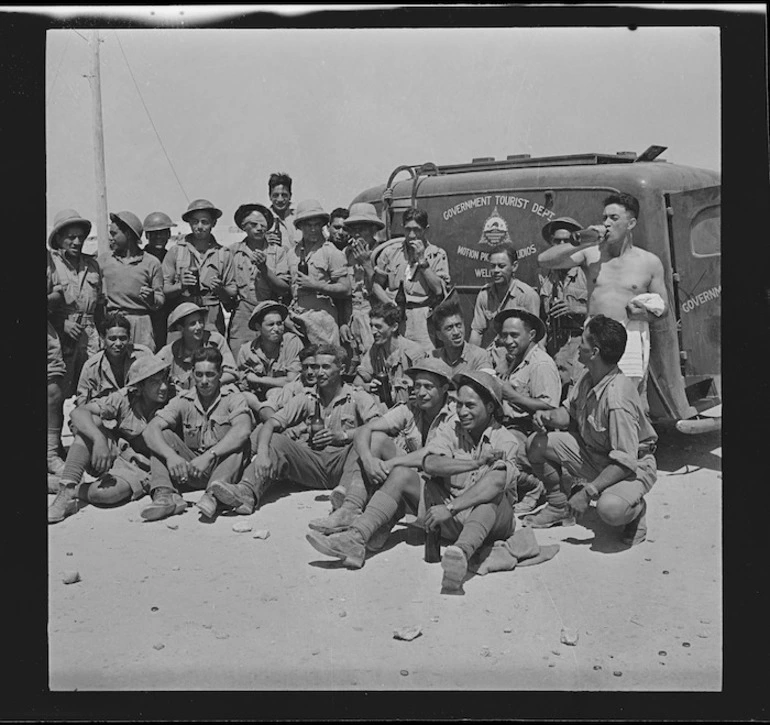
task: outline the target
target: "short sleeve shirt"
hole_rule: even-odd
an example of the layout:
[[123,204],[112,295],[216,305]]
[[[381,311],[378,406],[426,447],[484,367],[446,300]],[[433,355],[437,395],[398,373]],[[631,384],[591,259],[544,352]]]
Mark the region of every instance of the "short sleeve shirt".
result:
[[231,428],[236,417],[246,413],[253,425],[253,417],[245,397],[234,385],[224,385],[219,394],[208,410],[204,409],[195,388],[181,392],[155,415],[180,434],[185,444],[197,455],[202,454],[224,438]]
[[132,395],[125,388],[109,394],[92,402],[97,409],[97,413],[105,420],[111,419],[116,421],[115,434],[129,441],[142,434],[148,423],[139,411],[136,397]]
[[[333,284],[348,276],[349,272],[345,255],[329,241],[324,241],[305,250],[305,256],[308,266],[308,272],[311,279],[327,284]],[[299,242],[289,254],[288,261],[291,275],[292,293],[292,308],[298,312],[310,310],[320,310],[328,312],[337,320],[337,311],[334,302],[330,296],[316,291],[298,290],[297,285],[298,267],[303,253],[303,243]]]
[[431,356],[441,360],[447,364],[451,371],[453,376],[459,373],[474,371],[482,371],[494,373],[494,367],[491,355],[487,350],[468,342],[465,342],[459,357],[454,363],[450,361],[445,347],[440,347],[435,349],[431,352]]
[[[543,301],[543,309],[547,315],[553,300],[563,300],[572,312],[585,314],[588,300],[588,294],[585,273],[581,267],[577,266],[566,270],[553,270],[547,275],[540,275],[540,296]],[[561,272],[566,272],[562,280]]]
[[200,254],[191,241],[193,235],[189,234],[167,252],[163,262],[163,280],[165,285],[174,285],[179,283],[183,272],[187,270],[198,270],[201,293],[200,297],[192,297],[187,289],[183,288],[180,301],[194,301],[210,306],[218,305],[220,301],[212,286],[214,279],[218,277],[225,288],[230,288],[235,295],[236,288],[235,267],[230,249],[219,244],[213,236],[209,248]]
[[240,376],[244,378],[246,373],[251,372],[262,377],[284,377],[290,373],[299,373],[301,369],[301,363],[298,357],[304,346],[299,337],[292,333],[286,332],[283,337],[277,358],[268,358],[257,339],[241,346],[238,356],[237,365]]
[[475,305],[471,329],[479,334],[483,334],[497,314],[502,311],[515,308],[524,309],[539,317],[540,311],[540,299],[537,292],[530,286],[514,277],[502,298],[499,298],[495,285],[489,284],[479,291]]
[[[194,387],[192,375],[193,367],[191,354],[188,358],[183,357],[184,351],[181,338],[164,346],[157,354],[160,359],[171,364],[170,379],[177,390],[188,390]],[[222,372],[229,372],[237,377],[237,367],[231,351],[224,336],[215,331],[204,329],[202,347],[216,347],[222,355],[223,360],[222,367]]]
[[[478,458],[482,450],[490,448],[504,451],[502,460],[506,475],[505,490],[515,487],[518,471],[516,459],[519,443],[513,433],[502,426],[497,422],[493,422],[481,435],[478,443],[474,443],[469,433],[463,429],[456,416],[452,416],[444,424],[440,425],[431,441],[427,446],[427,453],[445,456],[459,460],[470,460]],[[470,488],[495,466],[485,466],[473,471],[454,475],[449,478],[448,484],[451,498],[456,498]]]
[[[278,299],[279,295],[274,291],[267,280],[267,276],[257,265],[252,251],[245,239],[244,240],[233,245],[231,249],[234,267],[235,280],[240,298],[245,300],[254,305],[261,301],[272,299]],[[281,245],[275,244],[266,244],[263,250],[266,256],[266,266],[268,270],[288,284],[290,279],[287,250]]]
[[[394,298],[402,280],[403,281],[408,305],[417,306],[427,306],[430,301],[430,291],[421,270],[414,264],[410,263],[405,248],[405,242],[392,244],[383,248],[377,257],[376,264],[376,273],[386,278],[384,289]],[[427,241],[425,248],[425,257],[429,268],[443,281],[444,293],[451,283],[448,260],[445,250]]]
[[577,427],[579,444],[589,452],[594,459],[603,458],[604,468],[611,463],[616,463],[636,473],[640,446],[652,444],[657,440],[657,435],[645,413],[635,384],[615,366],[594,386],[589,373],[586,369],[572,388],[565,405]]
[[[554,407],[558,407],[561,399],[561,381],[556,363],[540,345],[533,345],[518,365],[512,369],[506,357],[504,348],[498,348],[498,358],[496,369],[498,377],[505,382],[509,382],[517,392],[528,397],[542,401]],[[531,414],[506,401],[504,407],[507,415],[513,419],[522,421],[531,419]]]
[[[364,391],[358,390],[345,383],[339,393],[326,408],[321,404],[321,412],[326,428],[336,434],[352,431],[380,415],[380,409],[374,398]],[[310,418],[315,410],[316,394],[309,390],[297,395],[288,400],[285,406],[273,416],[283,430],[290,428]]]
[[[100,351],[88,359],[83,366],[77,386],[76,403],[79,406],[101,397],[111,392],[119,390],[122,386],[118,384],[105,351]],[[123,381],[125,381],[128,370],[138,356],[153,354],[151,350],[147,347],[138,343],[130,344],[122,364]]]
[[400,404],[393,407],[382,416],[381,424],[387,427],[388,436],[394,437],[402,435],[407,452],[414,452],[426,446],[433,438],[438,428],[452,416],[454,411],[454,406],[450,404],[445,405],[428,425],[424,411],[415,405],[409,404]]
[[387,373],[390,384],[394,392],[393,398],[396,403],[405,403],[408,399],[408,392],[412,380],[406,375],[406,371],[416,362],[426,356],[426,351],[420,344],[399,335],[395,338],[395,346],[391,354],[386,353],[383,345],[373,345],[363,357],[357,372],[364,382],[370,382],[374,376],[375,372],[383,371]]
[[97,260],[91,255],[81,254],[79,267],[73,266],[63,253],[54,250],[51,255],[59,282],[63,287],[63,299],[62,312],[66,317],[78,313],[93,315],[97,303],[102,291],[102,274]]

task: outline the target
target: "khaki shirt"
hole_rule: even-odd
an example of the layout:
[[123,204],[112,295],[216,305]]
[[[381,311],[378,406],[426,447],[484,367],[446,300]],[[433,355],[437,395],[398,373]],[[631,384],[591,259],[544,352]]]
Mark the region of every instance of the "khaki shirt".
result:
[[589,372],[585,370],[572,389],[563,406],[569,411],[571,421],[577,428],[577,437],[581,450],[592,458],[596,467],[601,470],[612,463],[619,464],[633,473],[637,473],[638,461],[658,438],[645,413],[635,384],[614,366],[594,387]]
[[[329,241],[323,241],[305,250],[309,277],[315,281],[327,284],[336,283],[349,275],[346,256]],[[336,322],[338,318],[337,309],[333,299],[328,295],[314,291],[299,291],[296,282],[303,247],[302,242],[298,242],[290,253],[288,259],[292,283],[292,309],[297,312],[301,312],[309,310],[320,310],[328,312]]]
[[446,363],[450,369],[453,376],[459,373],[474,371],[484,371],[494,375],[494,365],[489,351],[466,341],[463,346],[460,356],[454,363],[449,360],[445,346],[439,347],[432,351],[431,356],[439,359]]
[[[555,408],[559,406],[561,398],[561,381],[556,362],[537,344],[532,346],[518,365],[513,369],[507,358],[505,348],[501,347],[494,348],[496,357],[495,366],[498,377],[504,382],[509,382],[515,391],[525,396],[545,402]],[[503,406],[505,414],[515,422],[523,423],[531,421],[532,414],[506,401]]]
[[471,329],[479,334],[483,334],[500,311],[516,308],[524,309],[539,317],[540,309],[540,299],[537,292],[530,286],[514,277],[504,295],[500,299],[494,284],[490,283],[480,290],[476,299]]
[[[401,281],[404,281],[404,286],[407,302],[407,308],[429,306],[430,300],[429,288],[420,269],[409,261],[405,248],[406,242],[401,243],[394,243],[384,248],[377,257],[375,273],[384,276],[386,280],[382,287],[394,301]],[[447,254],[443,249],[427,241],[425,247],[425,257],[429,267],[442,281],[444,295],[451,282]]]
[[242,345],[238,354],[237,365],[239,377],[242,383],[246,385],[246,374],[250,372],[262,377],[284,377],[290,373],[297,373],[301,372],[301,363],[299,357],[304,345],[298,336],[289,332],[285,332],[276,358],[269,358],[261,347],[259,339],[254,340],[247,344]]
[[430,424],[425,417],[425,412],[417,406],[412,404],[400,404],[395,406],[382,416],[381,423],[387,426],[387,434],[392,437],[401,436],[404,442],[405,448],[408,453],[416,451],[428,444],[434,437],[439,426],[445,423],[454,413],[454,407],[453,403],[446,403]]
[[61,312],[65,318],[71,318],[79,314],[93,316],[98,301],[102,293],[102,277],[101,270],[97,261],[93,256],[81,254],[79,267],[74,267],[62,252],[54,250],[51,254],[58,282],[63,288],[63,301]]
[[383,345],[374,344],[363,357],[357,371],[362,380],[367,383],[372,380],[376,372],[386,371],[393,393],[393,399],[395,403],[404,403],[408,401],[411,380],[404,372],[416,362],[426,356],[426,351],[420,344],[399,335],[392,339],[394,343],[394,350],[388,355]]
[[546,275],[539,275],[540,285],[540,296],[543,301],[543,309],[547,316],[554,301],[564,301],[572,312],[585,315],[587,309],[588,295],[585,273],[581,267],[574,267],[567,270],[552,270]]
[[[247,242],[243,240],[230,247],[233,259],[235,279],[238,290],[239,297],[254,306],[261,301],[279,298],[279,294],[275,292],[268,282],[267,277],[257,266],[253,253]],[[282,245],[266,243],[263,251],[267,257],[266,264],[267,269],[288,284],[290,279],[287,250]]]
[[[76,404],[80,406],[121,388],[114,375],[105,351],[100,351],[88,359],[83,366],[78,383],[76,397]],[[137,343],[129,343],[122,367],[123,379],[125,381],[129,368],[137,358],[142,355],[152,354],[152,350],[145,346]]]
[[176,305],[186,301],[191,301],[211,307],[219,305],[220,299],[211,287],[214,277],[220,277],[223,286],[229,295],[234,297],[239,289],[236,284],[235,271],[231,250],[217,243],[213,235],[209,248],[202,253],[198,252],[191,240],[193,234],[188,234],[184,239],[168,250],[162,265],[164,285],[175,285],[180,284],[182,273],[187,270],[198,270],[201,293],[200,297],[191,296],[187,289],[183,288],[181,294],[175,301]]
[[270,210],[281,234],[281,245],[288,254],[294,247],[294,245],[302,239],[302,232],[294,226],[295,209],[291,206],[286,214],[285,219],[282,219],[271,205]]
[[[345,383],[336,397],[325,407],[321,403],[321,414],[326,428],[337,435],[343,432],[352,433],[355,429],[380,415],[380,409],[373,397],[364,391],[356,389]],[[298,394],[288,400],[283,408],[271,418],[279,423],[279,430],[285,430],[305,421],[314,414],[317,397],[315,391],[307,390]]]
[[[171,364],[169,379],[177,391],[182,390],[188,390],[194,388],[192,354],[187,357],[183,357],[184,351],[182,338],[164,346],[157,354],[160,359]],[[237,378],[237,367],[231,351],[224,336],[215,331],[205,329],[203,334],[202,347],[216,347],[222,355],[223,360],[222,367],[222,372],[230,372]]]
[[177,394],[163,409],[156,413],[156,417],[167,423],[169,427],[178,433],[188,448],[198,455],[202,454],[224,438],[231,428],[236,417],[245,413],[253,425],[253,417],[245,397],[235,386],[226,385],[221,387],[218,395],[208,410],[204,410],[196,389],[187,390]]
[[[515,462],[520,444],[514,434],[495,421],[480,436],[478,444],[474,443],[470,435],[461,425],[456,416],[452,416],[438,428],[430,443],[426,447],[427,453],[445,456],[458,460],[472,460],[478,458],[483,449],[495,449],[503,451],[502,463],[504,464],[506,477],[505,491],[515,487],[519,471]],[[447,482],[451,498],[456,498],[470,488],[494,467],[484,466],[474,471],[452,475]]]
[[[123,388],[91,402],[96,409],[96,413],[102,418],[103,423],[110,421],[115,421],[115,426],[112,430],[113,434],[130,441],[142,434],[149,422],[139,411],[138,396],[131,393],[127,389]],[[108,423],[105,427],[110,429],[112,425]]]

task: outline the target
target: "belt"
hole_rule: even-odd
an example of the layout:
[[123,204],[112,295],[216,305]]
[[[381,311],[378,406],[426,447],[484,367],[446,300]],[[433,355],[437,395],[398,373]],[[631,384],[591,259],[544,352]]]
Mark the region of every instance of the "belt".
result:
[[94,315],[85,313],[77,312],[72,312],[68,313],[66,319],[71,320],[79,318],[79,324],[94,324]]

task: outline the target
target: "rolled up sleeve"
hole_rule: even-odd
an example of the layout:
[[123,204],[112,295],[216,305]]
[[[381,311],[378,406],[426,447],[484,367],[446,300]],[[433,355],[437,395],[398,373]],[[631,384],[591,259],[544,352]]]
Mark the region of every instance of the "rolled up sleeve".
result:
[[165,423],[167,427],[176,428],[181,419],[182,407],[181,398],[173,398],[167,405],[155,413],[155,418]]
[[530,396],[535,399],[540,400],[554,407],[559,405],[561,394],[561,382],[558,371],[555,365],[543,364],[537,364],[532,368],[530,376]]
[[394,436],[406,429],[412,417],[408,410],[407,405],[403,404],[398,404],[381,417],[381,425],[385,426],[387,435]]
[[310,415],[309,411],[310,401],[308,397],[304,395],[297,395],[289,400],[283,408],[272,416],[271,419],[277,422],[281,430],[285,430],[301,423]]
[[609,411],[609,432],[611,448],[608,455],[611,460],[636,474],[638,458],[638,425],[634,414],[623,408],[614,408]]
[[478,294],[476,299],[471,327],[472,331],[483,334],[487,328],[488,322],[485,312],[487,294],[486,290],[481,290]]

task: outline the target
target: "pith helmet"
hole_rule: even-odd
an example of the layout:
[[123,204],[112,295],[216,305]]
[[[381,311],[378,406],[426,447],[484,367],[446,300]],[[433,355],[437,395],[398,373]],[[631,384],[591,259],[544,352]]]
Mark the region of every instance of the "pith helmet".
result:
[[144,232],[158,231],[177,226],[165,212],[156,211],[148,214],[143,223]]
[[295,228],[303,221],[313,218],[322,218],[326,224],[329,220],[329,215],[323,209],[319,201],[312,199],[300,201],[297,205],[294,220]]
[[380,229],[385,229],[385,223],[378,217],[375,206],[370,203],[361,202],[353,204],[350,208],[348,218],[344,220],[344,225],[347,226],[357,223],[367,223],[376,225]]
[[121,212],[109,214],[111,221],[117,224],[125,230],[129,230],[136,236],[137,240],[141,239],[143,232],[143,225],[136,215],[129,211],[121,211]]
[[197,199],[190,203],[186,211],[182,216],[183,221],[188,222],[188,217],[192,212],[205,210],[213,213],[215,220],[222,216],[222,211],[214,206],[211,202],[205,199]]
[[55,217],[53,229],[48,238],[48,246],[52,249],[58,249],[60,245],[56,239],[57,234],[65,227],[71,224],[82,224],[87,228],[86,237],[90,233],[92,226],[91,222],[84,218],[76,211],[72,209],[66,209],[57,213]]
[[171,362],[163,360],[155,355],[143,355],[138,357],[132,364],[127,374],[126,385],[129,386],[135,385],[151,377],[157,373],[170,367]]

